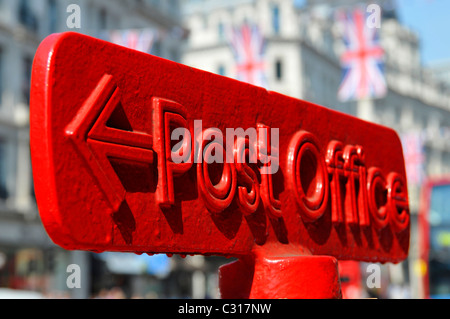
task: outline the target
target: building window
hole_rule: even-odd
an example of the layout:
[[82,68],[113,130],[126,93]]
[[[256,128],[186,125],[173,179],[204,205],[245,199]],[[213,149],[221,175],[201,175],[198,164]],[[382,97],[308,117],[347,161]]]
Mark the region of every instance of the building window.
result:
[[172,48],[171,50],[170,48],[170,60],[171,60],[175,62],[179,62],[180,60],[180,56],[178,50],[176,48]]
[[3,86],[4,83],[3,82],[4,75],[3,68],[3,52],[1,47],[0,50],[0,106],[2,102],[3,91],[4,87]]
[[36,200],[35,193],[34,185],[34,181],[32,172],[29,174],[31,175],[30,178],[30,193],[31,197],[33,200],[34,201]]
[[0,200],[4,200],[8,198],[9,194],[8,195],[7,184],[7,174],[8,168],[6,167],[7,161],[7,151],[6,143],[2,140],[0,140]]
[[103,7],[99,12],[99,29],[102,30],[106,30],[107,28],[107,13],[105,9]]
[[48,4],[49,12],[49,33],[55,33],[57,32],[58,20],[58,13],[57,0],[49,0]]
[[225,28],[223,23],[221,22],[219,22],[217,27],[218,29],[218,33],[219,41],[221,41],[225,40]]
[[158,8],[161,6],[160,0],[150,0],[150,6]]
[[156,40],[153,45],[151,50],[151,54],[157,56],[161,56],[162,52],[161,42],[157,40]]
[[23,79],[22,86],[23,102],[29,105],[30,99],[31,78],[33,60],[31,57],[27,56],[23,58]]
[[277,80],[277,81],[281,81],[283,77],[283,65],[281,60],[279,59],[277,59],[275,63],[275,76]]
[[38,27],[38,22],[36,16],[34,15],[30,6],[30,1],[26,0],[21,0],[19,6],[19,13],[18,11],[19,22],[24,25],[27,29],[33,31],[37,31]]
[[278,35],[280,32],[280,10],[278,5],[273,5],[272,8],[272,14],[271,12],[272,18],[272,28],[275,35]]
[[226,76],[226,71],[225,66],[221,64],[221,65],[218,66],[217,73],[218,74],[222,76]]
[[202,26],[204,30],[207,30],[209,25],[209,16],[207,15],[202,15],[201,20],[202,18]]
[[178,1],[176,0],[170,0],[168,1],[169,3],[169,12],[174,13],[172,14],[177,14],[178,12],[179,5],[178,7]]

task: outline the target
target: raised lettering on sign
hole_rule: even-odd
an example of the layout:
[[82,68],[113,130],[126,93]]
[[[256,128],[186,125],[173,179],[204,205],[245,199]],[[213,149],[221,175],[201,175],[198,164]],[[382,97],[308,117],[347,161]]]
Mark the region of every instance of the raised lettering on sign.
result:
[[[378,229],[383,229],[389,220],[397,231],[402,231],[408,223],[408,200],[404,191],[405,181],[393,171],[386,179],[377,168],[370,168],[368,177],[362,146],[345,145],[338,141],[330,141],[326,155],[321,154],[318,140],[312,133],[300,130],[293,136],[288,151],[287,179],[293,196],[296,200],[301,215],[305,222],[313,222],[322,217],[328,207],[329,193],[331,193],[332,219],[334,223],[358,224],[363,227],[370,226],[369,209]],[[89,167],[98,166],[102,169],[93,169],[92,173],[113,209],[118,210],[125,196],[125,190],[109,162],[109,158],[120,158],[132,161],[152,164],[154,156],[152,146],[158,157],[158,184],[155,197],[161,207],[175,206],[174,179],[187,173],[193,167],[195,150],[189,132],[180,143],[186,158],[179,163],[173,162],[171,131],[175,128],[184,128],[190,132],[194,124],[187,121],[185,108],[181,104],[162,98],[153,98],[153,136],[138,132],[130,132],[109,127],[107,123],[116,108],[120,106],[120,89],[114,85],[112,77],[106,74],[79,112],[73,122],[68,125],[66,133],[74,142]],[[282,215],[282,203],[273,197],[272,173],[263,174],[263,169],[275,159],[266,154],[271,153],[268,126],[258,123],[258,145],[250,145],[249,139],[237,139],[234,148],[235,159],[229,164],[223,144],[214,138],[221,133],[214,129],[205,129],[195,142],[201,147],[196,160],[198,190],[205,205],[211,213],[220,213],[226,210],[235,199],[243,214],[250,215],[256,212],[260,204],[264,204],[269,217],[277,218]],[[224,162],[222,175],[218,184],[213,185],[208,167],[214,163],[209,158],[214,153]],[[256,173],[244,160],[252,152],[257,153],[261,169]],[[380,198],[387,204],[380,206]],[[88,143],[78,142],[84,138]],[[86,123],[93,123],[92,128]]]

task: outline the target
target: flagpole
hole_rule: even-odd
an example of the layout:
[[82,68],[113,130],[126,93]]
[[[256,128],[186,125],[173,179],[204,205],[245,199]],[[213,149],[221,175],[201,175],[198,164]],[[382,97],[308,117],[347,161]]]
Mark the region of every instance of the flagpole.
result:
[[366,121],[373,122],[374,122],[375,118],[374,105],[374,101],[373,99],[369,97],[364,97],[366,98],[361,98],[357,100],[357,105],[356,116],[361,119]]

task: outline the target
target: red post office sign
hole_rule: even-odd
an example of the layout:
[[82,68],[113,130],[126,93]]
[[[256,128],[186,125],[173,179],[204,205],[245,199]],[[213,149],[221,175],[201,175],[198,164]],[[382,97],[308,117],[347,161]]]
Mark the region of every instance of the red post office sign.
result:
[[39,47],[33,67],[31,105],[31,149],[36,195],[42,222],[53,241],[67,249],[148,253],[211,254],[240,257],[257,250],[268,251],[267,255],[291,254],[304,255],[323,255],[365,261],[398,262],[406,258],[409,245],[409,209],[402,147],[397,134],[392,130],[332,110],[236,81],[74,33],[49,36]]

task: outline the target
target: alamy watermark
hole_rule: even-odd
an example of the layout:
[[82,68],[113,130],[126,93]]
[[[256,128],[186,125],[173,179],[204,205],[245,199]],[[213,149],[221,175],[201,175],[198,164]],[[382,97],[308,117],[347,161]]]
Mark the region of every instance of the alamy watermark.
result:
[[[380,265],[376,264],[370,264],[366,266],[366,275],[367,275],[365,284],[368,289],[381,289],[381,269]],[[76,264],[71,264],[67,266],[66,271],[69,275],[68,275],[66,280],[66,284],[69,289],[81,289],[81,267]]]
[[366,273],[367,277],[366,280],[366,284],[367,288],[372,289],[377,289],[381,288],[381,269],[380,265],[376,264],[369,264],[366,268]]
[[71,4],[67,7],[66,12],[69,13],[69,14],[66,20],[66,24],[67,28],[72,29],[80,29],[81,27],[81,9],[79,5],[75,4]]
[[181,127],[174,129],[171,134],[171,140],[172,144],[176,143],[171,149],[171,161],[176,164],[189,163],[204,163],[211,164],[216,163],[221,164],[225,163],[232,164],[236,163],[241,164],[261,164],[261,174],[277,174],[279,167],[279,129],[262,126],[255,128],[250,127],[245,130],[242,128],[226,128],[225,133],[217,128],[210,128],[203,131],[202,120],[195,120],[193,135],[189,129]]
[[80,289],[81,287],[81,269],[79,265],[75,264],[71,264],[67,266],[66,271],[69,274],[66,280],[66,284],[69,289]]
[[366,17],[366,26],[370,29],[374,29],[374,28],[378,29],[381,28],[381,22],[382,14],[381,16],[382,11],[381,7],[377,4],[369,4],[366,9],[366,13],[370,14]]

